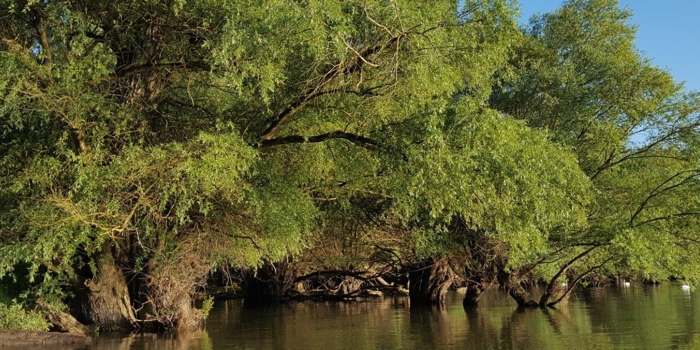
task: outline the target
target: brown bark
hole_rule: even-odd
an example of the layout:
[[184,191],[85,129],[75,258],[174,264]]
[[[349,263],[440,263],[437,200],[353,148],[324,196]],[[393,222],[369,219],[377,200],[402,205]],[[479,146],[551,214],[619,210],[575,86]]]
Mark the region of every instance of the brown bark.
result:
[[378,146],[378,142],[369,138],[363,136],[342,131],[335,131],[327,133],[313,136],[294,135],[263,140],[259,145],[259,147],[267,147],[287,144],[324,142],[333,139],[343,139],[370,150],[375,150]]
[[537,307],[538,303],[532,299],[530,293],[525,290],[522,285],[520,280],[512,275],[508,281],[507,289],[510,296],[515,300],[519,307]]
[[338,294],[345,295],[350,295],[355,294],[360,292],[364,281],[350,276],[346,276],[344,280],[341,283],[337,291]]
[[475,283],[469,283],[467,287],[467,291],[463,300],[463,306],[466,308],[473,308],[478,307],[479,301],[485,290],[481,284]]
[[449,288],[453,284],[454,274],[446,258],[442,257],[437,259],[429,259],[415,266],[409,273],[409,293],[410,301],[412,306],[437,304],[441,306],[444,302],[445,294]]
[[211,267],[206,256],[207,252],[202,249],[204,247],[202,237],[193,236],[183,240],[176,251],[170,254],[166,253],[153,258],[148,263],[148,272],[144,273],[143,284],[140,289],[142,301],[140,314],[146,328],[164,329],[195,330],[203,326],[204,314],[194,306],[196,289],[205,285],[207,275],[210,271]]
[[44,14],[39,6],[33,6],[31,10],[34,16],[34,25],[37,32],[38,37],[41,48],[41,52],[43,55],[43,64],[50,68],[52,64],[52,52],[47,31],[45,26],[44,19]]
[[115,262],[110,249],[106,248],[97,260],[97,273],[93,278],[85,280],[84,284],[78,288],[76,295],[77,309],[77,319],[84,323],[95,326],[104,331],[128,331],[136,328],[136,319],[129,295],[125,278],[122,272]]
[[567,293],[565,293],[567,289],[566,287],[563,288],[559,286],[555,286],[551,287],[548,286],[544,293],[542,295],[538,304],[540,307],[553,306],[556,304],[554,303],[550,303],[549,300],[554,298],[558,302],[565,300],[563,297],[570,295]]
[[202,312],[194,307],[194,295],[177,289],[173,290],[162,289],[155,292],[152,291],[149,300],[154,307],[147,308],[151,313],[146,316],[146,327],[150,329],[160,329],[195,330],[203,326],[203,316]]
[[[574,288],[577,284],[583,277],[596,270],[602,267],[615,257],[611,256],[600,264],[592,267],[577,276],[571,283],[566,285],[558,294],[555,298],[555,300],[551,302],[544,301],[546,305],[552,307],[560,303],[566,302]],[[551,294],[548,298],[552,297]],[[541,299],[541,305],[543,302]]]
[[45,316],[45,317],[51,324],[51,330],[54,331],[69,333],[85,336],[89,335],[90,329],[76,320],[73,316],[63,311],[54,308],[42,300],[38,300],[37,303],[37,309],[41,311]]
[[540,297],[539,306],[542,307],[548,306],[549,298],[557,298],[562,295],[561,288],[557,285],[559,277],[565,274],[574,263],[580,259],[586,256],[595,249],[599,247],[599,245],[594,245],[589,248],[576,256],[559,269],[559,270],[550,280],[547,286],[546,286],[544,294]]

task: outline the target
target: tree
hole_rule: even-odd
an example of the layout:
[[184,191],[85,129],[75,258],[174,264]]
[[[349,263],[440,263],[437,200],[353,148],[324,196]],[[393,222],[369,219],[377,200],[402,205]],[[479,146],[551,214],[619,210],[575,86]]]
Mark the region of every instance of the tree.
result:
[[[637,51],[634,45],[634,28],[627,23],[631,13],[620,8],[615,0],[572,0],[554,12],[534,19],[526,32],[528,39],[523,41],[512,61],[512,70],[504,70],[490,100],[493,107],[526,122],[530,127],[548,130],[554,141],[573,150],[582,169],[592,181],[594,198],[586,208],[588,227],[582,230],[550,236],[549,250],[533,263],[514,273],[513,289],[518,290],[519,279],[533,271],[550,281],[539,305],[553,305],[563,300],[581,278],[592,272],[637,274],[654,280],[672,276],[695,279],[695,261],[691,256],[697,256],[696,230],[692,226],[697,218],[696,193],[698,160],[695,146],[698,134],[698,102],[696,94],[684,95],[667,72],[655,67]],[[515,299],[521,304],[526,303],[528,296],[517,291]],[[560,288],[561,278],[570,279],[565,288]]]
[[[550,142],[545,132],[538,132],[492,109],[484,108],[482,113],[468,113],[463,109],[470,101],[466,99],[448,112],[439,128],[418,147],[406,147],[417,154],[406,164],[413,169],[404,171],[416,175],[399,178],[407,182],[399,185],[405,193],[396,200],[396,208],[402,217],[409,218],[408,226],[412,228],[414,247],[418,256],[431,257],[446,256],[460,261],[464,276],[474,294],[471,298],[475,304],[480,295],[494,280],[485,276],[495,266],[487,266],[486,262],[502,259],[503,263],[498,267],[513,269],[528,263],[546,249],[551,233],[579,229],[585,225],[583,207],[587,201],[589,181],[580,170],[574,156],[565,149]],[[482,249],[493,250],[488,254]]]
[[[203,317],[191,302],[195,288],[217,264],[251,267],[299,253],[325,209],[316,203],[323,198],[347,198],[369,191],[395,198],[410,177],[425,178],[414,169],[443,148],[419,149],[433,133],[457,91],[469,91],[469,103],[461,104],[465,114],[477,111],[490,90],[492,73],[505,62],[505,53],[515,31],[512,5],[504,1],[473,1],[458,10],[456,3],[308,2],[269,1],[253,5],[240,1],[139,2],[7,1],[0,2],[2,82],[0,151],[2,166],[0,276],[25,268],[29,271],[32,296],[67,301],[78,320],[107,330],[128,329],[137,326],[193,328]],[[409,223],[411,196],[395,202],[396,223]],[[414,182],[410,187],[425,192],[424,186]]]

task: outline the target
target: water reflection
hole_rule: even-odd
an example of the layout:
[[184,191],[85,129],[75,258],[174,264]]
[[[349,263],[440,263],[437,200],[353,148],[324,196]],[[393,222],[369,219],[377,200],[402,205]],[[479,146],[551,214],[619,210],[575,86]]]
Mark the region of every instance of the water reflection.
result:
[[192,350],[196,349],[207,350],[213,349],[211,340],[206,330],[197,332],[191,332],[160,334],[154,334],[150,333],[144,334],[114,335],[104,335],[99,337],[94,340],[91,349],[110,350]]
[[142,334],[123,336],[101,336],[93,342],[92,349],[112,350],[141,349],[145,350],[234,349],[417,349],[440,348],[479,349],[601,349],[700,348],[700,315],[699,294],[682,290],[679,285],[666,284],[659,286],[637,286],[584,290],[573,296],[568,304],[555,309],[518,309],[505,293],[491,290],[485,294],[478,309],[463,309],[459,294],[449,294],[445,308],[409,308],[408,298],[390,297],[364,302],[301,302],[251,307],[238,300],[218,303],[208,319],[205,331],[179,334]]

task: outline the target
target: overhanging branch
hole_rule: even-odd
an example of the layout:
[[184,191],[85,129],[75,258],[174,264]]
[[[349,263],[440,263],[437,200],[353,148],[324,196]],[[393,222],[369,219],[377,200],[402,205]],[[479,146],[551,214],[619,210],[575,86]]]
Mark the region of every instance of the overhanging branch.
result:
[[372,55],[376,54],[389,47],[399,40],[405,33],[391,38],[384,43],[368,47],[358,52],[355,58],[348,63],[339,63],[333,66],[305,93],[299,96],[292,101],[290,105],[269,121],[269,126],[259,135],[259,139],[264,142],[272,139],[275,132],[286,122],[292,118],[295,114],[301,110],[312,100],[318,97],[332,93],[338,92],[338,90],[324,90],[336,77],[354,73],[360,71]]
[[332,139],[344,139],[364,148],[371,150],[377,149],[379,144],[378,142],[369,138],[355,134],[341,131],[334,131],[327,133],[308,137],[300,135],[294,135],[270,139],[264,140],[258,144],[258,147],[267,147],[287,144],[306,143],[314,143],[323,142]]
[[548,303],[547,306],[553,307],[555,305],[559,303],[571,293],[578,282],[584,277],[594,271],[602,267],[616,256],[612,255],[605,260],[600,264],[592,267],[587,270],[583,273],[577,276],[571,284],[559,298],[553,302]]

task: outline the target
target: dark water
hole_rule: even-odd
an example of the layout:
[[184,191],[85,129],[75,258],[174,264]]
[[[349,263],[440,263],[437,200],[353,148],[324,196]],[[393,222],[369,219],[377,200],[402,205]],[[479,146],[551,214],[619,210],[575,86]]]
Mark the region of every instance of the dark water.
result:
[[450,293],[445,309],[410,309],[406,297],[388,297],[365,302],[332,303],[300,302],[257,308],[244,307],[240,299],[217,304],[208,319],[206,328],[203,332],[175,335],[133,335],[128,337],[102,336],[94,342],[93,349],[347,349],[355,350],[380,349],[700,349],[700,293],[684,291],[679,285],[665,284],[660,286],[609,287],[604,289],[582,291],[572,297],[569,303],[556,309],[517,310],[513,301],[499,291],[492,291],[486,294],[479,309],[467,312],[462,307],[460,294]]

